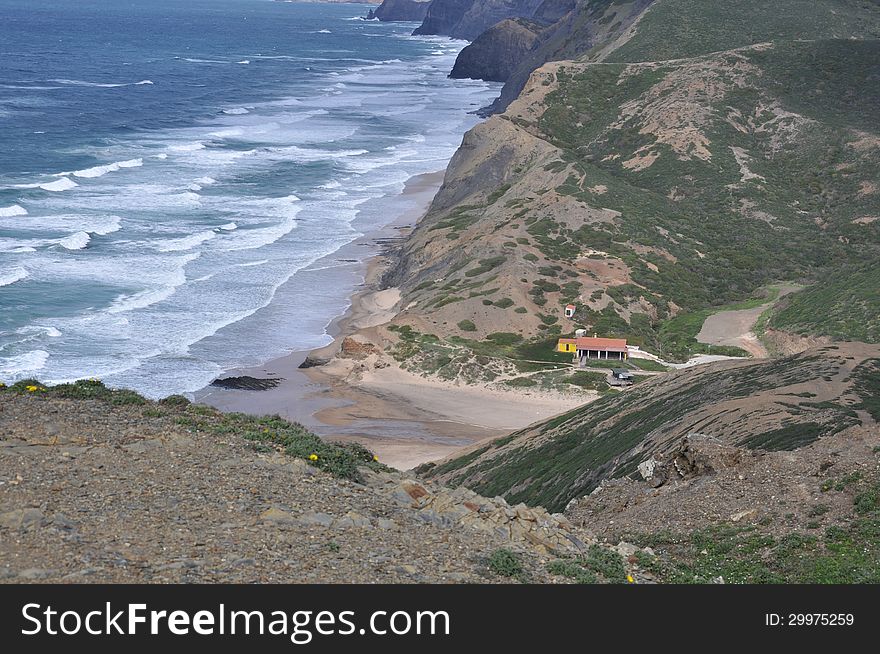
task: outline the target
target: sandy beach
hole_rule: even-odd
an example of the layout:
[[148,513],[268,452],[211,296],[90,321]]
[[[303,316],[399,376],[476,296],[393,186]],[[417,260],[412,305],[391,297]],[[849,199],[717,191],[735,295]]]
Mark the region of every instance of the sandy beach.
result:
[[[245,376],[280,380],[274,388],[261,391],[226,389],[209,386],[195,394],[195,400],[223,410],[259,414],[277,414],[301,423],[325,437],[337,440],[356,440],[368,446],[387,464],[400,469],[409,469],[424,462],[441,459],[488,439],[495,438],[584,403],[590,397],[545,395],[528,391],[499,391],[473,386],[465,386],[421,377],[394,366],[364,369],[351,359],[333,358],[345,337],[356,332],[368,334],[397,314],[400,291],[394,288],[380,289],[380,280],[390,261],[383,252],[396,240],[404,236],[425,213],[443,178],[443,171],[410,178],[403,190],[400,215],[380,232],[369,234],[330,256],[335,260],[363,257],[365,248],[371,256],[363,261],[363,281],[352,296],[349,310],[326,327],[334,342],[311,352],[297,351],[255,367],[229,370],[222,377]],[[313,359],[332,359],[329,364],[303,369],[299,367],[308,356]]]

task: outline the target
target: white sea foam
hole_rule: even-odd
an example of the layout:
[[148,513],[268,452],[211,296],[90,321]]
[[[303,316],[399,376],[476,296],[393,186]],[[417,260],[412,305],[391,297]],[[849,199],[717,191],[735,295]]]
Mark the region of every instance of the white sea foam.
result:
[[85,232],[96,235],[106,235],[118,231],[121,227],[121,218],[117,216],[74,214],[62,214],[57,215],[33,216],[21,224],[16,226],[16,229],[26,231],[48,231]]
[[151,85],[154,83],[150,80],[144,80],[132,83],[104,83],[65,79],[52,79],[51,82],[71,86],[102,88],[115,88],[128,86],[145,85]]
[[213,239],[217,234],[213,231],[204,231],[191,235],[175,239],[171,239],[160,242],[157,248],[160,252],[167,252],[184,251],[189,250],[209,240]]
[[143,160],[140,158],[112,163],[111,164],[101,165],[85,169],[71,172],[72,175],[82,178],[95,178],[100,177],[108,173],[117,171],[121,169],[139,167],[143,165]]
[[296,225],[296,220],[291,216],[280,223],[266,227],[256,228],[244,230],[240,229],[236,231],[237,236],[233,242],[223,249],[227,251],[236,251],[260,248],[275,242],[293,230]]
[[90,235],[86,232],[80,231],[57,241],[57,244],[66,249],[71,250],[78,250],[86,248],[90,241]]
[[317,33],[323,33],[328,34],[332,33],[331,30],[323,29],[319,30],[318,29]]
[[49,358],[49,353],[44,350],[33,350],[20,355],[2,358],[0,358],[0,376],[6,377],[15,376],[20,376],[24,373],[31,373],[43,369]]
[[158,281],[159,286],[128,295],[119,295],[107,310],[108,314],[118,314],[143,309],[169,298],[176,292],[177,288],[186,283],[185,265],[201,256],[197,252],[180,257],[175,261],[168,263],[177,267],[163,280]]
[[36,185],[41,189],[52,192],[62,192],[77,187],[77,183],[67,177],[62,177],[55,181]]
[[0,269],[0,287],[7,286],[24,279],[29,276],[29,272],[24,268],[20,266],[17,266],[10,269]]
[[57,338],[62,336],[62,332],[55,327],[42,325],[27,325],[27,326],[17,329],[15,333],[23,335],[32,335],[39,336],[43,335],[52,338]]
[[185,61],[192,63],[198,63],[221,64],[231,63],[229,61],[223,60],[210,59],[192,58],[184,58],[184,62]]
[[16,204],[8,207],[0,207],[0,217],[11,217],[24,216],[28,214],[27,210],[20,206]]
[[201,142],[194,142],[185,144],[169,146],[168,150],[175,152],[191,152],[205,149],[206,147],[205,143]]
[[236,108],[222,110],[222,113],[228,115],[243,115],[251,113],[247,108],[241,107]]
[[235,63],[239,64],[246,65],[250,64],[250,60],[244,59],[246,60],[242,60]]
[[230,222],[219,227],[219,229],[226,231],[231,231],[235,230],[239,226],[234,222]]
[[262,260],[237,264],[237,267],[240,267],[244,268],[249,267],[260,266],[269,263],[269,260]]

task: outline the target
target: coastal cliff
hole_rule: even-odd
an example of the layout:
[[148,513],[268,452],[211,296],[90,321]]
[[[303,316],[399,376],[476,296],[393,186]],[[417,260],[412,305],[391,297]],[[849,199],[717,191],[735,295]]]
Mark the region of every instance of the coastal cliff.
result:
[[541,4],[541,0],[432,0],[422,24],[413,33],[417,35],[447,35],[453,38],[472,40],[500,21],[510,18],[531,16]]
[[[460,339],[449,346],[463,357],[468,350],[479,360],[477,343],[500,331],[524,339],[551,339],[579,327],[623,338],[676,362],[708,350],[695,339],[705,316],[741,302],[757,305],[775,301],[771,285],[780,279],[822,284],[832,270],[839,288],[851,277],[858,300],[839,307],[847,328],[834,330],[833,337],[876,339],[876,300],[864,292],[876,279],[880,237],[877,221],[869,219],[880,211],[872,180],[880,155],[873,112],[879,101],[869,80],[878,73],[878,9],[852,5],[843,13],[835,2],[818,3],[793,26],[778,22],[761,3],[738,0],[735,12],[719,15],[701,3],[669,0],[632,15],[634,3],[600,3],[607,12],[585,15],[595,42],[578,60],[550,62],[535,70],[514,102],[466,134],[428,213],[400,249],[398,262],[386,282],[402,289],[404,311],[394,322],[442,338]],[[832,326],[804,306],[769,318],[775,330],[794,323],[800,333],[828,334]],[[570,302],[578,306],[573,321],[562,317],[562,307]],[[746,9],[761,18],[744,33]],[[779,305],[801,305],[796,293]],[[702,39],[685,38],[698,28]],[[738,353],[712,347],[715,354]],[[829,168],[847,173],[828,176]]]
[[421,22],[425,17],[431,0],[382,0],[381,4],[374,10],[369,10],[366,18],[370,20],[375,19],[385,22],[392,22],[396,21],[409,22]]
[[450,74],[451,78],[468,78],[504,82],[517,69],[518,63],[525,59],[530,51],[538,41],[542,29],[541,25],[522,19],[505,19],[489,28],[461,51]]

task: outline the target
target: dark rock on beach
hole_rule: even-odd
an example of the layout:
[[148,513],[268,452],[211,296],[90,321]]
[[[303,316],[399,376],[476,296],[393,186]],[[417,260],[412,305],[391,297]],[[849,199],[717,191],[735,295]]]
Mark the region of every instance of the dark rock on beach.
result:
[[257,378],[249,376],[238,376],[218,379],[211,382],[211,386],[227,389],[242,390],[253,390],[257,391],[268,390],[277,387],[283,378]]

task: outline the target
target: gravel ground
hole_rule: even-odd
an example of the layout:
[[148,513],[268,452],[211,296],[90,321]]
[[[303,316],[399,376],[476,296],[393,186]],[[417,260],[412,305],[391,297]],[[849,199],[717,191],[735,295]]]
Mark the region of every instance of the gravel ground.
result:
[[[537,518],[530,512],[508,507],[503,501],[480,498],[463,490],[433,489],[422,499],[424,489],[395,473],[370,473],[364,484],[340,479],[278,452],[256,452],[253,444],[233,434],[218,436],[178,425],[173,410],[164,412],[153,403],[143,406],[114,406],[99,400],[69,400],[5,392],[0,395],[0,580],[11,582],[202,582],[479,583],[513,581],[491,572],[486,561],[501,546],[516,551],[524,565],[524,577],[533,582],[565,581],[546,572],[546,563],[555,558],[546,548],[522,537],[520,524],[539,524],[548,538],[585,545],[588,535],[571,533],[545,513]],[[462,507],[469,497],[483,507],[473,512]],[[461,513],[469,514],[467,525],[456,520]],[[433,509],[424,510],[425,502],[434,500]]]

